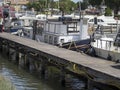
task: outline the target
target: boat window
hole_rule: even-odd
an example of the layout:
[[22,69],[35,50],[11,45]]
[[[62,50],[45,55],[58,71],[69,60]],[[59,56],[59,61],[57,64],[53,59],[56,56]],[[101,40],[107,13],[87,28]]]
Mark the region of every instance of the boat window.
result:
[[102,20],[101,18],[101,22],[105,22]]
[[89,22],[93,22],[93,19],[92,19],[90,20],[89,21]]
[[98,19],[97,21],[100,22],[102,20]]
[[41,19],[41,17],[38,17],[38,19]]
[[58,38],[56,37],[54,37],[54,45],[58,44],[57,43]]
[[49,36],[49,44],[52,44],[53,38],[52,36]]
[[60,39],[60,42],[63,43],[64,43],[64,39]]
[[36,32],[37,34],[42,35],[44,27],[44,23],[40,22],[37,22],[37,28]]
[[44,16],[43,19],[46,19]]
[[44,35],[44,42],[47,43],[48,43],[48,35]]

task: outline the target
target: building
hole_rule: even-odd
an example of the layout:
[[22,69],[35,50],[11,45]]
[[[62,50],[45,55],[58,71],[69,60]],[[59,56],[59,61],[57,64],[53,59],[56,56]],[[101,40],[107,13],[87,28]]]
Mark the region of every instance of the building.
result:
[[22,7],[26,5],[26,4],[30,2],[30,0],[4,0],[4,2],[9,3],[10,3],[10,5],[14,6],[17,11],[21,10]]

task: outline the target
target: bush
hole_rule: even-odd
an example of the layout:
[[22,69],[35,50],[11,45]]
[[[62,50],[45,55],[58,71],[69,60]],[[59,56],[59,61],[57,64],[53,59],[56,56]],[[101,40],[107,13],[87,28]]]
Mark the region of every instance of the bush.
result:
[[105,9],[105,16],[112,16],[112,11],[109,7]]

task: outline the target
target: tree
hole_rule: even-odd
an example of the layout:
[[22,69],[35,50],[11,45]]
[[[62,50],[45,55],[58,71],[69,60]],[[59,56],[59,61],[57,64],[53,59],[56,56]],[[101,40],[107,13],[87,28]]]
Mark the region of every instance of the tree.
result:
[[40,0],[36,2],[32,2],[31,4],[31,2],[26,5],[28,9],[34,8],[36,11],[44,11],[45,7],[46,9],[45,0]]
[[[81,2],[81,9],[84,10],[87,8],[88,4],[88,0],[83,0],[85,1]],[[79,9],[80,8],[79,3],[78,1],[77,3],[77,8]]]
[[71,13],[76,7],[76,5],[73,1],[69,0],[59,0],[60,2],[59,1],[60,5],[60,9],[62,12]]
[[112,9],[114,10],[114,14],[118,14],[118,12],[120,8],[120,0],[105,0],[105,1],[107,5],[108,6]]
[[112,16],[112,11],[108,6],[105,11],[105,16]]
[[93,6],[99,6],[101,4],[102,0],[88,0],[89,4],[91,4]]
[[[28,9],[34,8],[36,11],[43,11],[47,8],[52,8],[50,9],[57,8],[58,6],[58,1],[50,0],[38,0],[37,2],[29,3],[27,5]],[[76,5],[73,1],[69,0],[59,0],[59,6],[60,11],[68,13],[72,13],[70,12],[74,11],[75,7],[76,9]]]

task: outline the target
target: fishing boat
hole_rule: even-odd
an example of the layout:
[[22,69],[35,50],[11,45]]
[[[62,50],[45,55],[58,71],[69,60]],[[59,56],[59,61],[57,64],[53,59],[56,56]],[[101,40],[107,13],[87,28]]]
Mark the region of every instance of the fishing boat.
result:
[[[90,39],[87,33],[87,29],[82,31],[80,31],[80,23],[79,19],[74,19],[70,17],[59,17],[58,19],[52,20],[54,19],[50,20],[49,19],[46,21],[42,21],[44,22],[38,21],[37,24],[37,30],[36,28],[37,32],[36,30],[35,35],[36,33],[35,38],[38,42],[39,41],[54,45],[59,46],[64,48],[68,48],[74,50],[79,48],[79,49],[83,47],[81,46],[82,44],[84,48],[87,47],[88,44],[90,44]],[[81,27],[82,29],[82,26]],[[85,45],[87,46],[84,46]]]
[[120,27],[119,25],[117,29],[116,27],[116,31],[111,32],[111,30],[106,32],[104,31],[101,30],[103,29],[97,28],[93,36],[94,40],[94,42],[91,42],[92,49],[90,53],[92,55],[96,56],[109,60],[117,62],[120,62]]
[[[82,30],[79,30],[83,27],[82,25],[80,29],[80,23],[80,22],[78,18],[73,17],[73,18],[69,16],[70,17],[66,16],[62,17],[61,16],[59,17],[55,15],[51,16],[53,17],[48,17],[48,18],[43,20],[43,19],[38,19],[39,17],[41,18],[42,15],[39,15],[36,20],[36,18],[29,18],[31,19],[25,18],[20,18],[20,20],[24,21],[28,20],[27,25],[24,23],[23,29],[24,28],[23,34],[24,32],[24,37],[26,37],[32,39],[33,39],[39,42],[43,42],[53,45],[61,47],[66,48],[73,50],[80,49],[83,47],[84,48],[88,48],[88,47],[90,44],[90,39],[87,33],[87,29],[80,31]],[[32,21],[33,23],[30,22]]]

